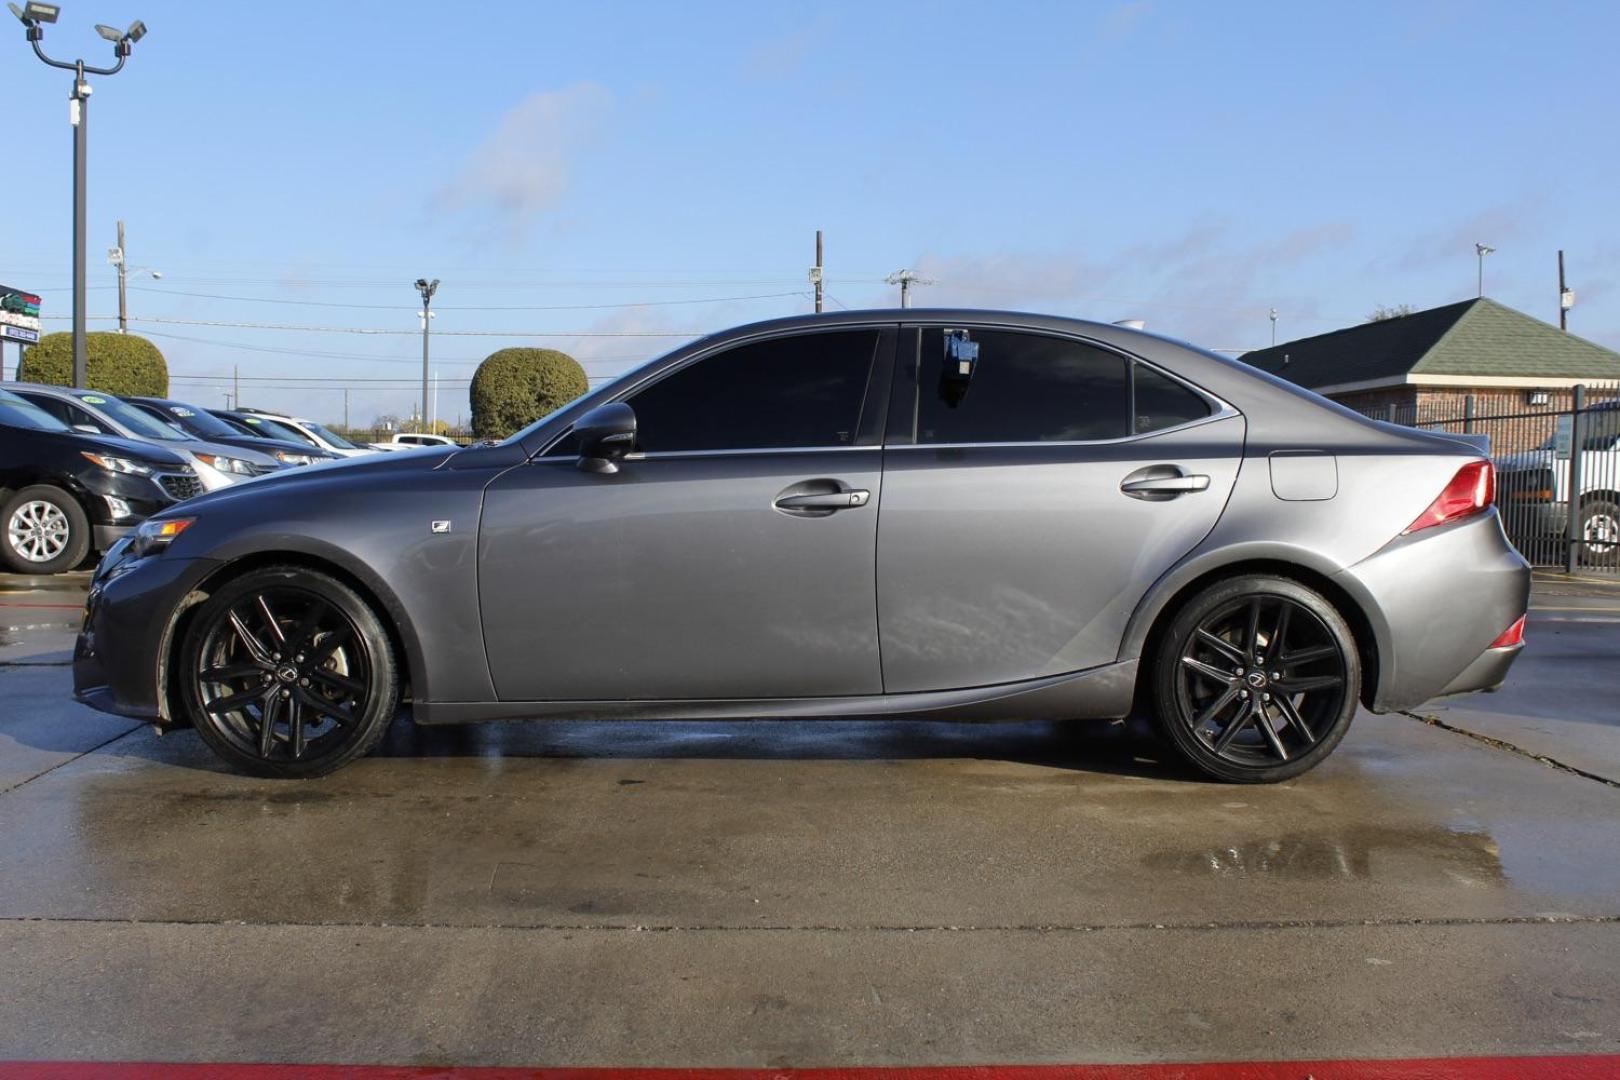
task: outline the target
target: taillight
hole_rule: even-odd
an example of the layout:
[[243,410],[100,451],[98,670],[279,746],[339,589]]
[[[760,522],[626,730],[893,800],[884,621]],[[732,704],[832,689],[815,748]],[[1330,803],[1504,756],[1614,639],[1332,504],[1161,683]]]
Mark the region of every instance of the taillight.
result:
[[1425,511],[1403,531],[1403,535],[1433,526],[1452,522],[1485,511],[1494,501],[1495,478],[1494,467],[1490,461],[1483,460],[1468,463],[1461,468]]
[[1524,640],[1524,631],[1527,616],[1522,615],[1488,647],[1493,649],[1521,645]]

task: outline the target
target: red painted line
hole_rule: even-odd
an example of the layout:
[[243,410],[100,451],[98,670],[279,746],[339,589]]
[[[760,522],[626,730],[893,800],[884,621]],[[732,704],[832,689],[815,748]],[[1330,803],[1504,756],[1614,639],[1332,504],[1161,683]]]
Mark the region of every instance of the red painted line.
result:
[[0,1062],[0,1080],[281,1080],[1613,1080],[1620,1077],[1620,1056],[1515,1057],[1117,1065],[874,1067],[798,1069],[552,1068],[350,1065],[41,1062]]

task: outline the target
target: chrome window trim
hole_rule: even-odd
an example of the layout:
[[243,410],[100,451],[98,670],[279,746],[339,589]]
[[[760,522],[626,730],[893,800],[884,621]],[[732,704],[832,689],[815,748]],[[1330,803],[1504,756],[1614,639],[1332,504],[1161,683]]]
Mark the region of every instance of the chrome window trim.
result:
[[1171,427],[1109,439],[992,442],[920,443],[883,444],[883,450],[925,450],[983,448],[1022,448],[1104,446],[1136,442],[1190,429],[1242,415],[1238,410],[1221,402],[1221,410],[1201,418]]

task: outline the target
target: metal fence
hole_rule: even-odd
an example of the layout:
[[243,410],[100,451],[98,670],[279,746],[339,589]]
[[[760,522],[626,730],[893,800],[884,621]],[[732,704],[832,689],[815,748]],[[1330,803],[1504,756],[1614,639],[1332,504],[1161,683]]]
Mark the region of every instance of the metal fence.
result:
[[1447,402],[1362,409],[1373,418],[1431,430],[1488,436],[1497,471],[1497,503],[1508,534],[1524,556],[1534,565],[1620,574],[1620,383],[1594,383],[1569,390],[1464,395],[1458,405]]

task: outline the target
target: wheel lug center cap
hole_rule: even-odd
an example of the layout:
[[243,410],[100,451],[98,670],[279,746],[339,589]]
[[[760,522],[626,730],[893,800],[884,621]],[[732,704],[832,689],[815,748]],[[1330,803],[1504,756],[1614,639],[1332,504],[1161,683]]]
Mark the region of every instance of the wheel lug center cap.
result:
[[283,683],[291,683],[296,681],[298,677],[298,670],[294,665],[285,663],[278,666],[275,671],[276,678]]
[[1252,687],[1258,689],[1268,686],[1268,679],[1265,673],[1259,670],[1255,670],[1248,673],[1246,677],[1247,684]]

